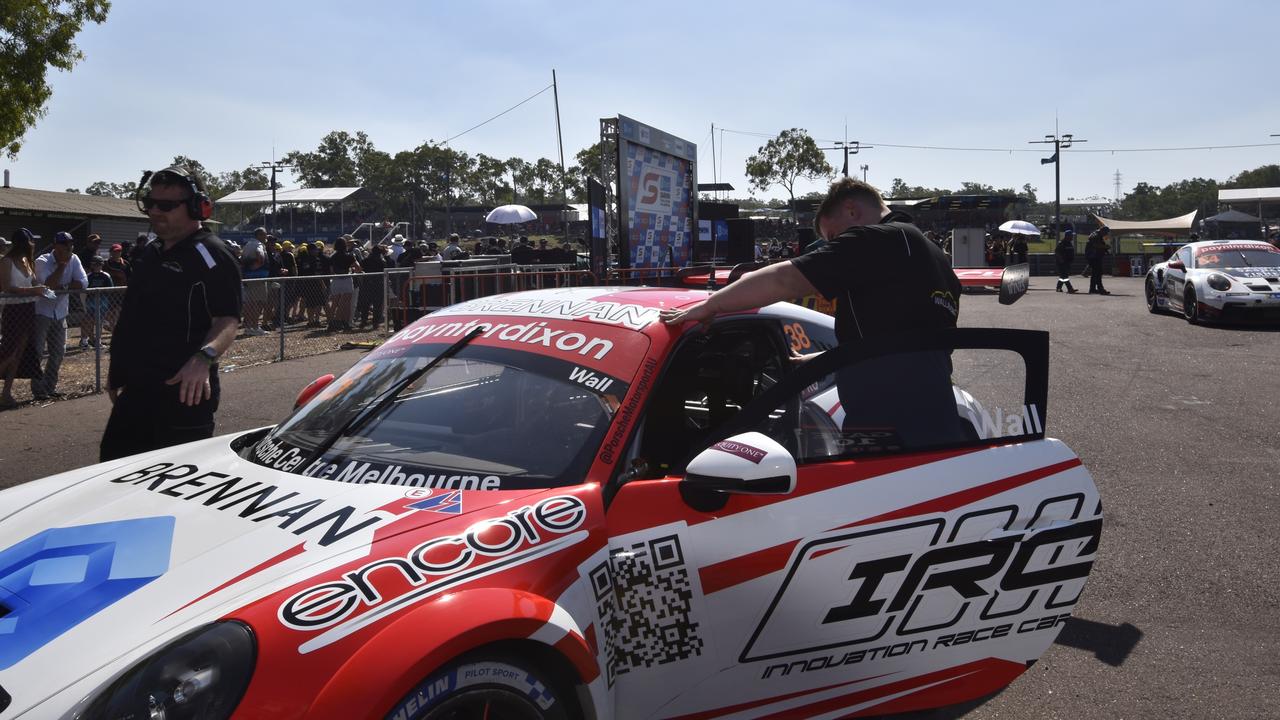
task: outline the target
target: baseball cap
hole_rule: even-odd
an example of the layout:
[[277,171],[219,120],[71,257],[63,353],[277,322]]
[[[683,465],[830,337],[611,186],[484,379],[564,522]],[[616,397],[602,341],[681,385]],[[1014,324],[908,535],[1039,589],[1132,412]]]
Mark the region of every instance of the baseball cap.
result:
[[456,233],[451,233],[449,237],[449,240],[456,240],[460,239],[458,234]]
[[287,240],[282,243],[282,248],[285,250],[290,250],[294,249],[294,244],[290,241]]
[[54,242],[58,244],[70,244],[74,242],[74,240],[70,233],[66,232],[57,232],[54,237]]
[[86,242],[92,243],[101,241],[101,236],[95,233],[89,235]]
[[1063,230],[1063,236],[1070,235],[1075,235],[1076,231],[1070,227],[1068,227]]
[[110,250],[113,252],[123,251],[123,246],[118,243],[111,245]]

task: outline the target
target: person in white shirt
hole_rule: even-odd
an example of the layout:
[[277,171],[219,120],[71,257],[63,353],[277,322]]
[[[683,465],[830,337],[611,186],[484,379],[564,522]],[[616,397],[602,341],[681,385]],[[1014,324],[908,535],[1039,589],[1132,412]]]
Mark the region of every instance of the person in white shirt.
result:
[[396,234],[391,242],[390,251],[390,265],[394,267],[397,263],[401,254],[405,251],[404,243],[405,243],[404,235]]
[[35,281],[58,293],[56,298],[39,297],[35,304],[35,323],[31,342],[36,346],[43,362],[42,370],[31,380],[32,394],[36,400],[45,400],[62,396],[56,389],[60,369],[65,353],[69,304],[69,290],[80,290],[86,288],[88,279],[80,259],[73,251],[73,238],[68,232],[57,232],[50,251],[39,256],[35,262]]
[[442,252],[441,255],[444,260],[452,260],[456,259],[464,252],[459,245],[459,235],[455,233],[449,236],[448,243]]

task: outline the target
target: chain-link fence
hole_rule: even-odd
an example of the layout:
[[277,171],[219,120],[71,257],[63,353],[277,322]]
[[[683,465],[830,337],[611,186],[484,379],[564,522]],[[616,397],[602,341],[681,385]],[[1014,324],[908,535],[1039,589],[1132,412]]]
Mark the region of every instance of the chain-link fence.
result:
[[[242,286],[242,324],[235,342],[220,362],[222,370],[329,352],[354,345],[378,343],[393,331],[387,320],[391,309],[401,312],[400,292],[408,286],[409,269],[397,269],[380,273],[243,280]],[[13,364],[12,398],[18,403],[89,394],[105,389],[113,330],[123,303],[125,287],[109,287],[65,292],[65,318],[59,320],[37,313],[34,298],[0,294],[0,380],[4,380]]]
[[[604,279],[572,266],[503,264],[444,268],[438,263],[425,263],[423,273],[404,268],[364,274],[249,279],[242,281],[242,323],[237,339],[219,363],[223,370],[325,353],[347,347],[376,344],[433,309],[481,297],[524,290],[601,285],[689,285],[687,273],[706,269],[611,271]],[[0,381],[13,366],[12,398],[18,403],[94,393],[105,389],[113,329],[118,319],[126,289],[120,286],[63,292],[65,302],[64,321],[39,314],[31,297],[0,294]]]

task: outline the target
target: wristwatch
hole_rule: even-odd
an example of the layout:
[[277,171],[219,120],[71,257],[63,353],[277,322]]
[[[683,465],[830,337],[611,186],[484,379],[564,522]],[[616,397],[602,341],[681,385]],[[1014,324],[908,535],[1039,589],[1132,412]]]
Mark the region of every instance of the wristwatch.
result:
[[206,345],[200,349],[196,356],[205,361],[210,365],[212,365],[216,363],[218,359],[218,353],[213,347]]

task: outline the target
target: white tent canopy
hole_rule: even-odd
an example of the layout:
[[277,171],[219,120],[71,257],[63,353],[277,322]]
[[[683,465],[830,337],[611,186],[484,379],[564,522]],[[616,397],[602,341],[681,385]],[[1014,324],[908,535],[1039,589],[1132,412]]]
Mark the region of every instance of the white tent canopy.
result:
[[[350,187],[348,188],[310,188],[279,190],[275,191],[275,203],[280,204],[305,203],[337,203],[371,198],[371,193],[360,187]],[[241,204],[264,205],[272,203],[272,190],[238,190],[215,201],[219,204]]]
[[1127,221],[1105,218],[1096,214],[1092,215],[1099,223],[1109,228],[1112,232],[1121,233],[1186,233],[1191,231],[1197,211],[1193,211],[1185,215],[1168,219],[1149,221]]
[[1273,203],[1280,202],[1280,187],[1270,188],[1219,189],[1218,193],[1218,201],[1223,204],[1248,202],[1255,203]]

